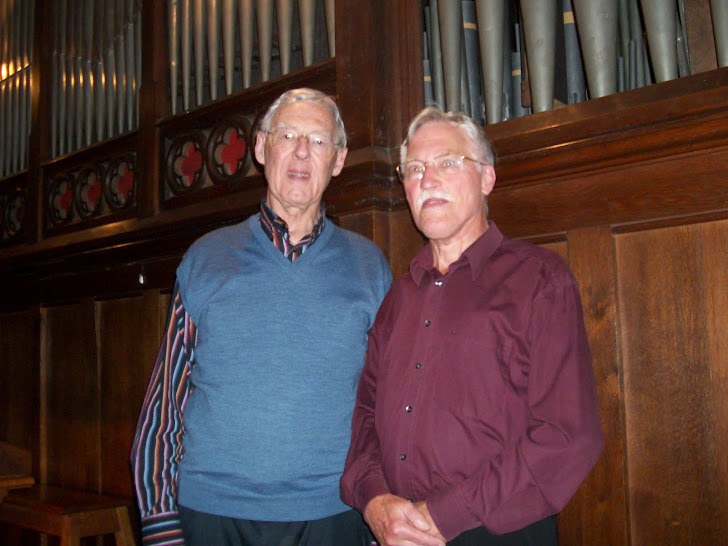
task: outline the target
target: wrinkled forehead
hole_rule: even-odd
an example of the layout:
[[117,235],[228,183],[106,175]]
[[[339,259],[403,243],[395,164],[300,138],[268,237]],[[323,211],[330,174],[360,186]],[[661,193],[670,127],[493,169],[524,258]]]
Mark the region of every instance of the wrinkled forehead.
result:
[[407,159],[428,159],[449,154],[469,154],[475,146],[464,132],[456,125],[447,121],[436,120],[428,122],[419,127],[412,136],[407,149]]
[[334,121],[331,113],[326,106],[317,102],[301,101],[281,105],[275,113],[271,121],[271,130],[281,126],[291,127],[301,131],[333,133],[334,127]]

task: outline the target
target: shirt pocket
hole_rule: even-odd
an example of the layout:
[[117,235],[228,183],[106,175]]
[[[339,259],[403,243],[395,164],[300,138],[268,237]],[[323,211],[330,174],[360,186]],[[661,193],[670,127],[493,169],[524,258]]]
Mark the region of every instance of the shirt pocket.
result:
[[443,343],[441,357],[438,363],[438,371],[434,385],[433,399],[438,408],[457,417],[479,420],[490,419],[502,413],[509,388],[509,362],[512,351],[512,342],[497,335],[493,332],[485,332],[477,337],[472,335],[460,335],[451,331]]

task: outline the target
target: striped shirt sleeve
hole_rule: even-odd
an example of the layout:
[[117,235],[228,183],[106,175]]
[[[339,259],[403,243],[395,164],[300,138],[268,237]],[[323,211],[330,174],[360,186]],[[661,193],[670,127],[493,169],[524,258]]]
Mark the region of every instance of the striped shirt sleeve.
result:
[[170,306],[166,329],[140,414],[130,456],[136,495],[141,515],[143,545],[148,546],[155,545],[183,545],[184,541],[176,504],[178,464],[182,456],[183,412],[188,397],[190,364],[193,360],[196,337],[196,328],[183,306],[177,284],[175,284]]

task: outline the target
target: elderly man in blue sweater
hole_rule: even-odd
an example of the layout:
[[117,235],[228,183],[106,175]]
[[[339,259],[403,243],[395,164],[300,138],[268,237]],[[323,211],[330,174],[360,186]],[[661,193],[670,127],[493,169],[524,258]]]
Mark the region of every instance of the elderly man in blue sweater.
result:
[[131,457],[145,544],[310,546],[367,544],[367,529],[357,512],[340,502],[339,483],[349,443],[351,420],[357,384],[364,361],[368,332],[391,281],[391,272],[381,251],[368,239],[335,226],[326,216],[320,200],[331,178],[341,172],[347,154],[345,129],[336,105],[330,97],[308,88],[286,91],[269,109],[256,136],[255,156],[264,167],[268,188],[259,213],[239,224],[215,230],[192,244],[178,268],[167,328],[139,420]]

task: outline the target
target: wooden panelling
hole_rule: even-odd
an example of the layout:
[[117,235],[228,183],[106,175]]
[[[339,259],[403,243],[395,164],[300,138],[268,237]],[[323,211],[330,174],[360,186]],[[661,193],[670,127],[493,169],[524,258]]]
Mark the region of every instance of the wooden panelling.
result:
[[616,272],[613,238],[608,226],[575,230],[568,232],[568,261],[580,287],[585,324],[588,332],[600,409],[600,415],[606,443],[598,463],[559,517],[560,540],[562,545],[610,544],[624,544],[627,536],[627,522],[623,454],[623,430],[621,410],[620,381],[617,340],[615,276]]
[[97,490],[99,486],[100,467],[99,406],[99,378],[97,366],[96,333],[94,317],[94,304],[90,299],[80,303],[42,309],[41,382],[41,481],[84,489]]
[[683,4],[685,9],[687,41],[689,45],[688,51],[691,73],[697,73],[718,68],[714,36],[712,32],[706,32],[705,29],[713,28],[713,22],[711,14],[711,0],[692,0]]
[[725,333],[728,329],[728,310],[725,293],[728,282],[728,222],[721,222],[683,226],[620,235],[616,237],[620,330],[623,370],[626,460],[629,497],[630,543],[636,545],[669,544],[725,544],[728,536],[728,513],[726,467],[728,448],[726,395],[728,366]]
[[[728,542],[728,455],[728,262],[728,243],[726,222],[715,222],[703,226],[700,257],[705,278],[705,288],[701,294],[701,304],[697,311],[705,314],[705,330],[708,340],[707,351],[709,355],[710,369],[709,374],[710,388],[707,394],[712,410],[705,415],[705,427],[713,433],[715,453],[714,458],[715,463],[716,505],[723,508],[721,535]],[[708,471],[704,479],[713,478]]]
[[[424,90],[422,84],[422,30],[419,24],[422,14],[419,0],[393,2],[385,0],[371,0],[364,5],[358,0],[337,0],[336,6],[337,14],[348,13],[355,16],[336,17],[336,60],[337,64],[336,83],[338,100],[350,139],[350,148],[365,148],[372,145],[390,147],[399,145],[406,125],[424,102]],[[395,81],[400,83],[391,86],[386,83]]]
[[606,167],[613,169],[621,165],[646,162],[652,159],[664,159],[666,149],[672,150],[670,156],[714,148],[728,144],[728,104],[725,97],[728,92],[728,67],[608,96],[487,126],[485,130],[498,151],[500,184],[518,184],[548,180],[554,177],[594,172]]
[[[68,486],[131,495],[128,455],[139,410],[159,344],[176,265],[191,241],[210,230],[254,214],[266,185],[259,175],[171,203],[160,203],[163,136],[210,125],[234,112],[252,116],[288,87],[313,86],[336,95],[350,136],[346,167],[328,188],[324,199],[339,224],[373,239],[386,255],[397,279],[425,241],[413,224],[393,168],[408,120],[423,106],[421,0],[375,1],[336,0],[337,57],[173,117],[167,117],[166,27],[162,24],[165,2],[144,2],[144,55],[139,131],[96,148],[49,161],[49,78],[52,56],[44,33],[51,27],[55,4],[49,0],[35,0],[42,25],[36,25],[33,54],[33,115],[29,154],[27,221],[23,239],[0,248],[0,438],[33,448],[39,479]],[[498,181],[489,202],[492,217],[506,236],[530,239],[567,259],[580,285],[607,445],[598,464],[558,519],[562,545],[599,545],[728,544],[728,201],[728,67],[487,126],[485,130],[499,151]],[[99,222],[43,234],[42,171],[94,159],[101,149],[113,150],[126,141],[135,146],[141,170],[137,209],[104,225]],[[693,71],[712,68],[711,36],[694,36],[710,16],[708,0],[685,3]]]
[[409,264],[425,243],[425,240],[421,233],[417,230],[412,219],[409,209],[404,209],[393,211],[388,215],[389,229],[389,245],[390,253],[389,257],[393,275],[393,279],[396,279],[408,271]]
[[[24,310],[0,313],[0,439],[31,451],[33,460],[32,473],[36,479],[39,475],[40,368],[39,364],[40,344],[40,311],[37,306]],[[38,544],[37,534],[4,524],[0,524],[0,545],[34,546]]]
[[407,271],[411,260],[423,246],[425,240],[415,227],[408,209],[401,209],[393,212],[373,211],[342,216],[338,220],[341,227],[351,230],[366,236],[378,244],[388,259],[393,275],[393,279],[396,279]]
[[[0,439],[37,454],[38,444],[39,409],[39,369],[38,362],[40,335],[40,315],[38,307],[22,311],[0,313]],[[34,472],[37,473],[37,456]]]
[[545,248],[552,251],[556,253],[564,259],[564,261],[568,262],[569,256],[569,247],[566,241],[557,241],[539,244],[540,247]]
[[573,177],[557,177],[532,185],[500,186],[498,181],[490,199],[493,218],[508,236],[519,237],[562,232],[579,227],[624,224],[671,219],[681,222],[688,216],[717,211],[728,211],[728,186],[725,182],[725,174],[728,170],[728,147],[715,150],[669,157],[617,168],[596,170]]
[[[139,117],[139,142],[142,149],[148,152],[138,155],[138,165],[140,177],[137,199],[139,214],[144,217],[152,215],[159,207],[158,181],[154,173],[161,172],[161,147],[160,132],[156,125],[157,120],[161,119],[169,110],[169,69],[161,55],[148,54],[142,57],[142,79],[144,83],[139,90],[139,109],[146,114]],[[157,32],[160,21],[164,20],[166,10],[163,2],[145,2],[142,8],[142,32],[150,52],[167,51],[164,33]]]
[[335,222],[342,228],[356,232],[376,242],[383,252],[386,252],[386,239],[382,239],[381,234],[378,233],[380,241],[375,238],[376,225],[376,220],[375,215],[371,212],[357,213],[338,216],[334,218]]
[[102,301],[96,304],[99,346],[100,388],[101,468],[101,489],[106,493],[133,496],[134,492],[129,465],[129,454],[140,409],[162,337],[163,322],[166,316],[168,298],[159,296],[156,290],[145,291],[143,296]]

